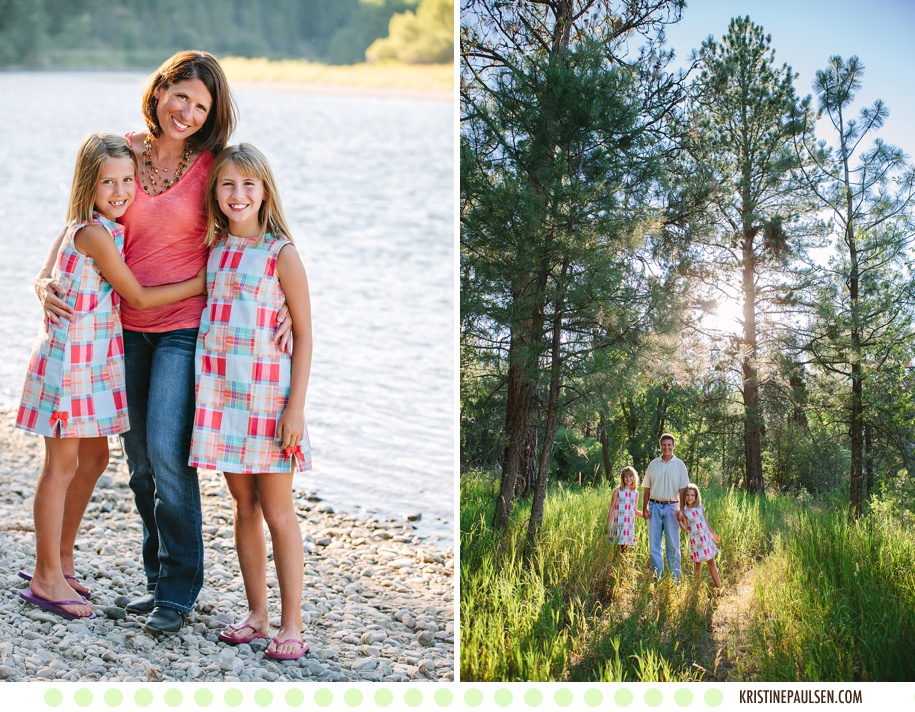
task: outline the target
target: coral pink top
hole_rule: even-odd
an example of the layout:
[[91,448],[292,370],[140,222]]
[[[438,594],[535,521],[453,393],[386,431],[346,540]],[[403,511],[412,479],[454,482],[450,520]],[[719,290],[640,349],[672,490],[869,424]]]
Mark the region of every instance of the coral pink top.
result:
[[[215,157],[211,152],[205,151],[194,162],[171,189],[156,196],[150,196],[143,190],[138,178],[136,197],[120,220],[125,229],[124,260],[142,286],[154,286],[191,279],[207,264],[208,249],[204,244],[206,229],[205,196],[207,178]],[[125,329],[156,333],[185,328],[198,328],[207,297],[201,294],[175,303],[143,310],[134,309],[124,300],[121,304],[122,323]],[[132,145],[132,133],[126,136]]]

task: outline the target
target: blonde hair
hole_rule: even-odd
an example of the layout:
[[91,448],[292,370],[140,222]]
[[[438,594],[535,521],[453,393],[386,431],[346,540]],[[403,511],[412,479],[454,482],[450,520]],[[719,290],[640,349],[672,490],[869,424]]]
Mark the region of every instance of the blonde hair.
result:
[[87,137],[78,149],[66,219],[68,224],[75,223],[87,223],[92,221],[99,180],[105,159],[128,158],[133,162],[135,173],[137,168],[135,155],[125,137],[108,133],[95,133]]
[[684,495],[684,505],[686,501],[686,494],[691,491],[695,494],[695,500],[694,507],[701,506],[701,494],[698,488],[695,484],[690,484],[685,488]]
[[243,143],[226,147],[217,155],[209,174],[206,193],[207,230],[204,244],[211,248],[228,229],[229,221],[219,206],[216,196],[216,186],[220,172],[227,164],[233,164],[244,174],[262,181],[264,190],[264,198],[258,211],[261,238],[269,232],[276,237],[283,236],[292,241],[274,176],[267,160],[263,153],[250,144]]
[[638,483],[639,479],[637,470],[631,466],[626,466],[621,470],[620,477],[620,487],[625,489],[625,476],[631,473],[634,479],[632,489],[637,490],[638,488]]

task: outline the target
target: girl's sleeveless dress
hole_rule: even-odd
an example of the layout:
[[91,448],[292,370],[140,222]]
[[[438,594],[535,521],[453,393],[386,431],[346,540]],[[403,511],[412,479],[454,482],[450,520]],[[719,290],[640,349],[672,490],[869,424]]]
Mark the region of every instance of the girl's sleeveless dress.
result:
[[[49,323],[39,336],[30,358],[16,421],[16,427],[45,436],[76,437],[98,437],[118,434],[129,429],[126,398],[122,332],[118,295],[100,273],[92,258],[79,252],[74,245],[74,234],[88,222],[69,226],[59,251],[52,276],[65,290],[64,300],[74,309],[73,317],[57,326]],[[119,251],[123,252],[124,232],[120,225],[94,211],[92,222],[102,225],[109,232]]]
[[638,494],[636,490],[628,489],[620,489],[615,511],[612,520],[617,545],[635,545],[635,511]]
[[701,562],[713,559],[719,550],[711,536],[702,505],[692,508],[685,507],[683,510],[688,519],[690,547],[690,559],[694,562]]
[[301,471],[311,469],[311,455],[307,437],[293,452],[284,452],[275,441],[277,422],[288,401],[291,377],[291,357],[280,350],[273,341],[278,312],[286,299],[276,274],[276,263],[279,252],[290,240],[268,234],[263,238],[241,238],[226,234],[211,252],[207,266],[208,303],[202,317],[196,351],[196,409],[189,465],[238,474]]

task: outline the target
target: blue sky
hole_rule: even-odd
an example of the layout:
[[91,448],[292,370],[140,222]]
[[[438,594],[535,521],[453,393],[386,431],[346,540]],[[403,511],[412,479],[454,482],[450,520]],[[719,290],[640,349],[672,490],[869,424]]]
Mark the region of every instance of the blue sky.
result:
[[915,43],[915,2],[910,0],[772,0],[688,0],[682,21],[667,29],[667,44],[675,50],[678,62],[683,61],[711,34],[718,40],[726,33],[730,18],[737,16],[748,16],[771,36],[777,65],[787,63],[799,75],[796,81],[798,95],[813,94],[812,85],[816,70],[825,68],[830,56],[837,54],[846,59],[856,54],[865,66],[862,84],[855,105],[856,110],[881,98],[890,110],[890,117],[877,136],[903,149],[912,161],[915,155],[915,89],[912,74],[915,69],[911,60]]

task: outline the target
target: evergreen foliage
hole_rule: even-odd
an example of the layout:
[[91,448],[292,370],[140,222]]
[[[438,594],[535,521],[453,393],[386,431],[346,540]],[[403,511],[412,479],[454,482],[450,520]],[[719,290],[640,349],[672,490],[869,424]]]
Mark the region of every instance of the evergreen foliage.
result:
[[[912,247],[915,243],[912,219],[915,206],[915,168],[908,164],[902,151],[875,138],[870,148],[864,149],[864,141],[882,127],[889,113],[881,100],[862,109],[856,119],[849,109],[861,85],[864,68],[857,56],[846,60],[834,55],[827,68],[817,72],[815,84],[820,116],[827,118],[835,132],[836,145],[803,145],[813,163],[806,175],[808,183],[816,192],[821,208],[830,212],[836,235],[836,250],[825,268],[815,268],[809,331],[806,336],[806,347],[815,366],[840,379],[842,398],[833,408],[847,427],[850,456],[850,514],[857,518],[863,513],[866,491],[873,488],[873,475],[865,476],[869,461],[872,468],[874,430],[887,437],[897,436],[901,425],[906,436],[913,433],[913,422],[898,379],[907,373],[915,346],[915,276],[911,268]],[[912,459],[906,444],[897,453],[906,465]],[[886,397],[895,392],[894,404]]]
[[[365,61],[365,51],[374,41],[387,35],[389,22],[395,14],[415,10],[419,0],[159,0],[154,3],[124,0],[114,5],[96,0],[0,0],[0,65],[33,66],[104,65],[155,66],[165,57],[181,49],[202,49],[220,56],[264,57],[271,59],[297,58],[332,64],[351,64]],[[425,22],[420,34],[401,39],[401,43],[415,41],[426,47],[428,41]],[[451,55],[441,54],[431,62],[451,62]]]
[[[462,344],[480,352],[477,362],[495,367],[493,386],[505,389],[506,442],[497,523],[504,527],[517,484],[536,495],[529,529],[532,541],[539,526],[558,422],[570,403],[598,388],[598,381],[627,379],[627,365],[649,329],[666,313],[665,279],[653,273],[648,236],[657,220],[656,194],[663,177],[662,157],[678,89],[677,80],[662,70],[669,58],[650,44],[631,65],[619,61],[626,55],[625,34],[633,28],[656,29],[680,6],[674,2],[638,2],[612,9],[604,2],[468,3],[464,12],[479,13],[480,24],[462,26],[461,283],[468,296],[462,299]],[[543,397],[543,436],[538,445],[530,435],[537,429],[536,400]]]
[[[672,431],[692,478],[761,491],[843,492],[859,517],[873,493],[915,468],[915,400],[912,396],[915,306],[913,197],[915,176],[899,150],[877,141],[868,149],[863,141],[888,117],[881,102],[854,117],[849,107],[860,84],[861,62],[836,60],[817,80],[820,115],[837,128],[833,145],[815,139],[813,103],[796,95],[791,67],[775,65],[772,39],[748,18],[735,18],[720,42],[710,38],[694,57],[688,98],[660,80],[652,94],[646,76],[667,77],[662,45],[633,60],[626,55],[624,10],[610,2],[505,3],[494,0],[467,0],[462,28],[461,243],[461,466],[503,470],[495,522],[507,522],[513,496],[531,494],[545,475],[565,482],[606,483],[627,463],[644,473],[661,431]],[[718,305],[740,302],[741,322],[736,333],[710,326],[706,315]],[[662,25],[662,3],[645,3]],[[589,42],[605,59],[587,62]]]
[[376,40],[365,52],[367,61],[396,60],[413,64],[443,63],[452,62],[454,50],[454,0],[422,0],[415,12],[396,13],[390,20],[388,37]]

